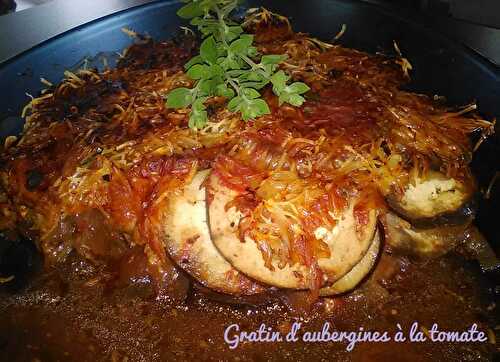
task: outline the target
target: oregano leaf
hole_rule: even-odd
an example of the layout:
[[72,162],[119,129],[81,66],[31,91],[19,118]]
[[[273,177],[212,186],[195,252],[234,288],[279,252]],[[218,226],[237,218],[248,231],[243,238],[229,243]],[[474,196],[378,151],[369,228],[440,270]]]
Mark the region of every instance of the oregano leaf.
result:
[[243,33],[243,28],[240,26],[230,26],[225,29],[225,33],[227,41],[231,41],[239,37],[239,35]]
[[252,99],[258,98],[260,97],[260,93],[254,89],[252,88],[245,88],[241,90],[242,94],[247,98]]
[[187,75],[193,80],[197,80],[208,77],[210,73],[210,71],[209,66],[202,64],[195,64],[187,71]]
[[191,2],[181,8],[177,11],[177,15],[182,18],[185,19],[189,19],[194,18],[200,16],[204,14],[204,10],[199,6],[199,2]]
[[309,85],[308,87],[305,83],[299,82],[294,82],[285,88],[285,91],[289,93],[301,94],[305,93],[310,90]]
[[234,90],[228,87],[224,84],[219,84],[216,89],[216,93],[219,97],[220,96],[224,97],[228,99],[232,99],[235,95],[235,94]]
[[245,121],[256,118],[263,115],[270,113],[270,110],[266,102],[262,99],[253,99],[248,101],[240,103],[240,110],[242,114],[242,117]]
[[273,85],[273,91],[278,95],[284,90],[286,86],[286,82],[288,81],[289,77],[284,73],[285,72],[281,70],[277,72],[271,77],[271,81]]
[[196,56],[192,58],[184,65],[184,69],[188,69],[194,65],[203,63],[203,58],[199,55]]
[[168,95],[166,106],[170,108],[184,108],[190,105],[193,101],[193,97],[191,89],[180,87],[182,88],[177,88],[171,91]]
[[239,110],[240,105],[243,101],[241,97],[239,96],[232,98],[230,102],[229,102],[227,106],[229,111],[231,112],[235,112]]
[[204,61],[205,61],[211,64],[216,63],[217,59],[217,46],[215,40],[213,36],[210,36],[203,41],[200,47],[200,55]]
[[263,55],[261,59],[261,64],[265,65],[268,64],[277,64],[287,59],[287,55]]
[[302,105],[305,100],[301,95],[295,94],[291,94],[286,102],[294,106],[298,107]]
[[253,36],[249,35],[242,35],[239,39],[235,40],[230,44],[229,49],[232,53],[240,55],[246,55],[251,44],[252,44],[253,40]]
[[178,88],[171,91],[167,96],[166,106],[173,108],[191,107],[189,119],[189,127],[197,129],[202,128],[208,120],[205,102],[209,97],[218,96],[225,97],[228,101],[227,107],[230,112],[240,112],[243,120],[249,120],[270,113],[269,106],[261,96],[260,90],[271,82],[273,92],[278,98],[279,104],[288,103],[294,106],[300,106],[305,100],[301,95],[307,92],[310,88],[303,82],[290,82],[291,77],[282,70],[278,70],[278,65],[287,59],[287,55],[273,54],[260,55],[257,48],[253,44],[254,36],[250,34],[245,34],[242,26],[229,19],[230,14],[237,6],[239,0],[180,0],[185,4],[178,12],[179,16],[190,20],[190,24],[196,27],[202,35],[203,40],[200,46],[199,54],[187,62],[184,67],[186,73],[194,82],[193,89]]

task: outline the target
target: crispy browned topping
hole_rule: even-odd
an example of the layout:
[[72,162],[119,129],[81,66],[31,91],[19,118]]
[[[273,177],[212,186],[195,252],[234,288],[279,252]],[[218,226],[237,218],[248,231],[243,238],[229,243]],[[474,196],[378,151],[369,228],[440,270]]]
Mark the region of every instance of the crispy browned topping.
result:
[[[261,244],[264,258],[278,255],[282,262],[312,264],[314,259],[329,255],[324,243],[315,237],[314,230],[320,225],[335,225],[332,215],[341,212],[353,195],[363,193],[365,202],[357,206],[356,217],[360,224],[366,221],[366,209],[385,207],[382,196],[399,191],[415,173],[424,175],[427,169],[436,169],[463,179],[470,178],[468,166],[472,151],[469,134],[476,131],[486,133],[491,131],[492,125],[476,116],[474,104],[456,112],[425,96],[399,90],[407,78],[401,57],[389,58],[365,53],[321,42],[304,34],[294,34],[285,22],[256,27],[258,46],[263,53],[286,53],[289,57],[281,66],[296,79],[308,83],[312,89],[305,104],[300,108],[279,105],[271,93],[265,94],[273,113],[248,123],[228,111],[222,98],[210,99],[210,121],[204,129],[196,132],[188,128],[186,111],[165,108],[164,97],[172,88],[192,85],[191,81],[181,70],[194,48],[191,39],[180,44],[143,39],[128,49],[116,69],[103,71],[83,70],[75,73],[67,72],[62,83],[48,89],[25,108],[26,126],[22,138],[2,150],[1,180],[10,201],[1,204],[9,225],[18,225],[22,232],[37,236],[45,253],[53,260],[61,260],[72,248],[81,249],[81,243],[66,237],[76,229],[69,227],[75,219],[91,220],[89,213],[98,212],[106,217],[105,225],[78,225],[80,234],[98,227],[110,229],[109,234],[118,233],[126,244],[146,245],[157,254],[158,263],[167,260],[157,236],[157,214],[162,200],[191,177],[197,169],[213,167],[228,185],[245,190],[249,195],[234,202],[248,213],[248,219],[240,225],[242,233],[250,232]],[[280,230],[271,230],[265,226],[267,218],[274,218]],[[99,253],[85,252],[86,257],[100,259]]]

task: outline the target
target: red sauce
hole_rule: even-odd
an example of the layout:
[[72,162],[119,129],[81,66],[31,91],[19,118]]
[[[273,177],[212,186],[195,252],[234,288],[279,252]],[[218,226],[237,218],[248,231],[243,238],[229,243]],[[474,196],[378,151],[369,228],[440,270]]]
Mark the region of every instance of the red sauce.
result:
[[[302,108],[280,105],[268,89],[264,94],[273,113],[248,123],[239,122],[230,133],[205,143],[194,137],[183,145],[188,115],[165,108],[163,92],[173,76],[195,52],[195,42],[188,40],[180,47],[171,42],[144,41],[131,47],[116,69],[104,72],[79,74],[78,87],[69,78],[50,91],[54,94],[34,107],[35,125],[26,132],[23,141],[0,154],[2,183],[9,202],[1,202],[2,212],[12,218],[0,225],[15,225],[22,234],[37,239],[49,265],[28,288],[17,294],[5,293],[0,300],[0,352],[17,360],[94,360],[96,355],[106,360],[208,359],[273,360],[384,360],[401,357],[411,361],[447,359],[494,358],[494,346],[487,344],[363,344],[348,355],[342,345],[306,344],[246,344],[232,352],[222,339],[223,331],[232,322],[253,330],[264,322],[286,332],[299,313],[307,317],[306,328],[319,329],[326,318],[341,329],[394,329],[398,322],[407,328],[415,319],[427,327],[436,321],[449,329],[462,329],[476,321],[485,330],[494,324],[482,298],[482,280],[462,258],[456,255],[437,261],[420,263],[389,255],[386,249],[373,273],[357,291],[337,297],[317,300],[322,278],[316,259],[328,256],[329,249],[312,235],[317,227],[337,223],[330,213],[341,214],[355,195],[362,199],[355,205],[354,214],[358,228],[368,224],[368,210],[385,210],[384,202],[369,172],[357,167],[346,175],[338,171],[354,153],[371,158],[371,146],[385,144],[382,153],[403,153],[405,167],[412,168],[413,163],[436,164],[444,170],[466,170],[471,151],[468,134],[478,127],[477,117],[454,114],[425,96],[409,94],[398,89],[405,79],[401,69],[387,59],[336,46],[322,53],[302,34],[294,34],[284,25],[264,29],[257,37],[262,52],[290,53],[290,61],[299,61],[318,71],[296,74],[297,79],[307,81],[313,90]],[[300,222],[306,234],[290,240],[289,260],[311,266],[311,292],[287,292],[270,289],[261,295],[245,298],[218,295],[198,285],[169,259],[161,238],[162,203],[166,194],[181,188],[196,169],[212,167],[225,185],[241,194],[234,202],[247,216],[260,205],[257,189],[275,171],[290,171],[324,192],[301,209]],[[110,149],[117,157],[109,175],[103,175],[96,188],[70,205],[64,205],[59,187],[82,168],[93,172],[103,166]],[[274,254],[271,246],[261,240],[257,241],[267,264]],[[255,225],[249,216],[240,221],[241,238]],[[155,136],[159,144],[171,147],[172,151],[155,149]],[[179,86],[191,86],[191,80],[178,78]],[[217,119],[224,110],[215,106],[213,116]]]

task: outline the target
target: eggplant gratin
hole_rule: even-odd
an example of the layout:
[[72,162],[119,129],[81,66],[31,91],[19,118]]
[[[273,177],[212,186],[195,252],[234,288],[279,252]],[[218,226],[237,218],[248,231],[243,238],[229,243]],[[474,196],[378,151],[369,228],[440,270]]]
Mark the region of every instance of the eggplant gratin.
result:
[[[480,118],[474,104],[452,109],[442,100],[403,90],[410,78],[411,65],[396,46],[393,55],[372,55],[293,32],[287,19],[262,9],[250,13],[242,25],[260,55],[284,54],[276,68],[304,87],[302,105],[282,101],[269,85],[259,90],[270,112],[252,117],[229,109],[226,95],[204,98],[206,121],[193,128],[189,117],[196,108],[170,107],[165,101],[173,90],[196,86],[183,67],[198,52],[199,42],[189,31],[170,41],[156,41],[128,30],[136,42],[122,53],[116,68],[68,70],[60,84],[50,84],[24,108],[25,125],[22,135],[7,137],[1,153],[0,229],[11,239],[34,241],[43,256],[44,268],[22,291],[3,297],[0,348],[22,360],[89,360],[99,356],[104,360],[219,359],[262,360],[287,358],[305,360],[335,359],[372,361],[398,357],[405,361],[438,360],[490,360],[496,351],[495,304],[487,301],[476,258],[483,269],[493,268],[498,260],[473,223],[478,190],[469,166],[474,151],[493,130],[494,123]],[[374,330],[396,332],[418,321],[420,332],[426,335],[434,322],[448,330],[465,330],[475,322],[488,337],[485,343],[360,343],[348,354],[343,343],[242,343],[233,351],[223,341],[224,328],[236,322],[241,329],[256,330],[261,323],[285,334],[298,319],[310,331],[328,320],[340,330]],[[12,280],[4,274],[5,286]]]

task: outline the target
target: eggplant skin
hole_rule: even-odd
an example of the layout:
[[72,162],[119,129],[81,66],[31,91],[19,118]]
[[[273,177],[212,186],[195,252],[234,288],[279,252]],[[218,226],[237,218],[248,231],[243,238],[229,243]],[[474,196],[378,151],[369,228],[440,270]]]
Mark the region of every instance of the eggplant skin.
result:
[[438,226],[446,226],[461,225],[469,223],[474,219],[477,208],[477,195],[475,191],[475,183],[473,179],[469,179],[465,181],[459,181],[452,178],[448,178],[441,173],[433,171],[430,171],[425,179],[418,179],[413,183],[409,183],[402,195],[390,194],[386,196],[387,203],[394,212],[417,228],[432,228]]
[[459,225],[442,225],[432,228],[419,228],[412,225],[407,221],[390,212],[381,217],[381,221],[384,227],[386,241],[394,253],[422,258],[432,258],[441,256],[453,249],[458,245],[468,240],[471,226],[470,222]]
[[379,256],[381,247],[381,239],[379,230],[377,230],[370,246],[363,258],[345,275],[330,286],[319,289],[320,296],[328,296],[342,294],[350,291],[360,284],[363,279],[372,271]]

